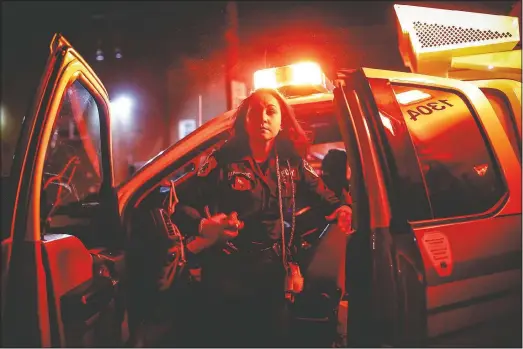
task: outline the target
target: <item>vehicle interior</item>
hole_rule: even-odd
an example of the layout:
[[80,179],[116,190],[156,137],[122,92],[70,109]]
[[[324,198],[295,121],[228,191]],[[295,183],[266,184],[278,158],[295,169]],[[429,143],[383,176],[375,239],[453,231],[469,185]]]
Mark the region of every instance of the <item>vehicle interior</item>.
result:
[[[59,314],[55,314],[52,343],[57,343],[65,337],[65,345],[75,346],[118,345],[109,340],[121,337],[132,346],[190,346],[190,342],[177,342],[179,335],[183,334],[187,316],[199,316],[190,310],[198,299],[199,268],[184,264],[184,237],[191,232],[180,231],[170,218],[169,211],[178,196],[190,192],[194,177],[207,155],[224,144],[230,136],[230,131],[225,131],[201,142],[145,183],[131,199],[123,217],[123,231],[120,222],[110,220],[118,216],[112,209],[116,206],[116,193],[105,186],[99,164],[103,161],[98,108],[94,99],[79,81],[70,86],[71,93],[63,101],[46,155],[41,192],[41,218],[44,246],[49,256],[48,267],[54,290],[50,293],[56,301]],[[297,255],[306,281],[304,290],[296,299],[294,305],[294,326],[300,333],[298,346],[324,347],[344,340],[337,335],[346,331],[347,305],[344,296],[348,291],[345,278],[345,252],[347,236],[317,213],[314,208],[298,201],[296,227],[300,248]],[[330,149],[344,149],[332,101],[295,106],[296,113],[312,143],[307,159],[320,175],[321,161]],[[72,255],[74,260],[66,265],[61,262]],[[74,96],[81,96],[82,104],[76,103]]]
[[[152,332],[168,334],[174,342],[172,327],[183,329],[183,315],[189,309],[175,310],[188,305],[197,294],[199,267],[180,268],[180,252],[183,248],[183,238],[188,232],[181,232],[169,218],[168,207],[174,195],[182,196],[191,191],[197,171],[209,153],[223,145],[229,136],[227,132],[203,144],[188,155],[184,165],[174,170],[166,169],[166,176],[137,201],[127,223],[129,246],[126,252],[128,272],[134,278],[130,281],[131,299],[141,299],[131,311],[149,337]],[[334,226],[330,226],[323,217],[316,213],[315,208],[299,202],[297,208],[296,230],[300,238],[298,256],[306,281],[304,292],[296,297],[294,305],[295,327],[300,333],[300,346],[329,346],[336,340],[338,323],[339,309],[345,290],[345,250],[347,236]],[[331,100],[311,107],[301,105],[295,108],[297,116],[313,143],[307,156],[311,164],[321,175],[321,160],[330,149],[344,149]],[[148,343],[150,339],[141,339]]]

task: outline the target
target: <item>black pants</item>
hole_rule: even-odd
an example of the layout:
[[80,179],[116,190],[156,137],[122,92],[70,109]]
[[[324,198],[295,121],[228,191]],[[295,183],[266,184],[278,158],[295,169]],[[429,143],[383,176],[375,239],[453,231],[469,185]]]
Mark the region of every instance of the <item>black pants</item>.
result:
[[195,344],[197,343],[204,347],[287,347],[287,321],[286,306],[284,302],[269,302],[265,300],[245,298],[241,299],[214,298],[213,300],[208,299],[203,303],[208,307],[200,314],[205,315],[201,322],[202,337],[197,339]]
[[202,276],[202,281],[197,308],[194,314],[198,329],[192,336],[191,346],[210,347],[286,347],[290,345],[288,332],[289,320],[288,310],[283,291],[284,271],[281,260],[271,251],[250,255],[235,255],[219,257],[210,261],[203,267]]

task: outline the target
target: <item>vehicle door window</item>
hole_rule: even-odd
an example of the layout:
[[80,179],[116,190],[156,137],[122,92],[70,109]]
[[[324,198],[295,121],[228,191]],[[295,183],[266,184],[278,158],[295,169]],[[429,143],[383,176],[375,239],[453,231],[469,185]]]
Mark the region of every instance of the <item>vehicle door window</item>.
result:
[[424,189],[429,208],[420,215],[408,217],[412,220],[448,218],[482,214],[493,208],[504,196],[506,189],[499,168],[481,125],[468,103],[457,93],[441,89],[397,84],[391,84],[397,103],[393,103],[385,98],[377,98],[391,90],[375,80],[371,85],[375,94],[382,121],[385,127],[388,140],[401,178],[415,177],[417,190],[404,192],[400,199],[407,202],[407,206],[413,209],[415,202],[419,204],[423,202],[420,187]]
[[395,194],[399,199],[402,210],[410,221],[419,221],[432,219],[433,217],[426,185],[421,171],[421,167],[408,129],[403,118],[402,112],[398,106],[394,93],[387,80],[375,79],[370,80],[373,93],[378,106],[380,119],[384,127],[385,133],[395,164],[395,171],[396,179],[395,184],[396,192]]
[[521,138],[519,135],[515,117],[507,97],[503,92],[492,88],[481,88],[482,91],[488,99],[500,121],[508,137],[514,151],[518,156],[521,162],[521,154],[522,150],[521,145]]
[[50,231],[83,224],[79,218],[89,218],[85,214],[92,206],[97,204],[97,196],[100,190],[102,182],[101,159],[101,143],[99,109],[95,99],[80,81],[74,81],[65,92],[53,127],[52,134],[46,153],[44,168],[42,188],[42,214]]

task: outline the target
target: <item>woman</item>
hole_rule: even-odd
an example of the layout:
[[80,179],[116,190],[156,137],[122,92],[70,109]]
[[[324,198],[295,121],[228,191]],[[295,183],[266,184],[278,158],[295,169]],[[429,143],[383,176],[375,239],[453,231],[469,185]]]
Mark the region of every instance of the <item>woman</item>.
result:
[[198,232],[198,238],[187,245],[190,253],[201,253],[203,295],[201,297],[203,310],[199,315],[199,338],[209,340],[198,344],[206,346],[286,346],[286,300],[292,299],[292,293],[301,291],[303,284],[298,268],[292,261],[295,203],[296,197],[318,202],[328,220],[337,221],[341,229],[349,232],[351,211],[326,186],[304,159],[308,143],[304,132],[295,118],[291,108],[277,91],[269,89],[259,89],[244,100],[237,111],[233,137],[221,149],[210,155],[198,172],[198,182],[191,192],[181,197],[172,220],[185,232],[191,231]]

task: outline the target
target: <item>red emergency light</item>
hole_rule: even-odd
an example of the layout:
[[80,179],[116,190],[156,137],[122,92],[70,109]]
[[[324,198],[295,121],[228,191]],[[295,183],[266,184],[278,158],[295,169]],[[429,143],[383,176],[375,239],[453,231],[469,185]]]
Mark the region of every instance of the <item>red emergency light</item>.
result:
[[302,62],[286,66],[259,70],[254,73],[254,89],[267,88],[277,89],[286,95],[304,95],[316,93],[323,93],[328,92],[328,83],[324,73],[318,64],[313,62]]

